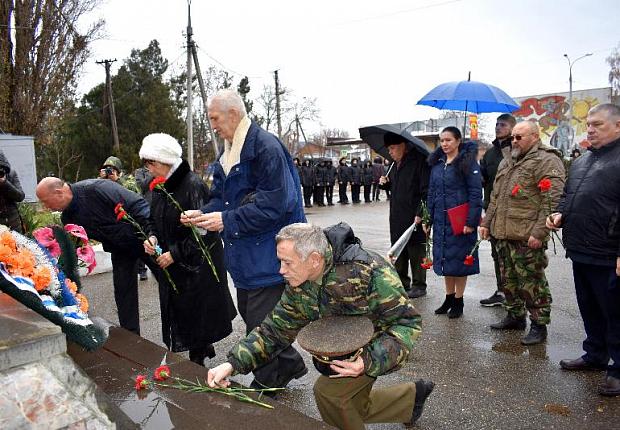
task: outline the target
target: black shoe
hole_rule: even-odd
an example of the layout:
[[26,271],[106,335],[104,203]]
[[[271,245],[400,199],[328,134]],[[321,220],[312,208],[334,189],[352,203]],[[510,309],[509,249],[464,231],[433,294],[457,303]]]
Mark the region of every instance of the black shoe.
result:
[[329,201],[328,206],[334,206],[334,204],[330,202]]
[[416,390],[415,399],[412,414],[411,421],[404,423],[406,426],[410,426],[414,425],[421,415],[423,411],[426,399],[432,393],[435,384],[431,381],[427,381],[420,379],[415,382]]
[[464,301],[463,297],[459,297],[461,298],[456,298],[454,299],[454,303],[452,307],[448,313],[448,317],[451,319],[459,318],[463,315]]
[[455,293],[451,293],[453,294],[447,294],[443,303],[439,308],[434,311],[434,313],[438,315],[442,314],[446,314],[451,308],[454,303],[455,297]]
[[529,333],[521,339],[521,344],[526,345],[533,345],[541,343],[545,341],[547,337],[547,329],[546,325],[543,325],[532,322]]
[[493,295],[486,299],[484,299],[480,300],[480,304],[483,306],[487,307],[500,306],[503,304],[505,299],[502,293],[496,291]]
[[205,358],[212,358],[216,356],[215,350],[212,344],[210,344],[205,347],[198,348],[189,350],[189,360],[201,366],[205,367],[204,362]]
[[604,383],[599,386],[598,392],[600,395],[607,396],[611,397],[620,396],[620,379],[612,376],[607,375]]
[[415,287],[408,291],[407,292],[408,297],[412,299],[422,297],[426,295],[427,293],[425,288],[421,288]]
[[298,379],[302,377],[308,373],[308,368],[304,365],[301,369],[295,372],[293,372],[283,377],[281,375],[278,381],[278,388],[283,388],[287,386],[289,382],[290,382],[294,379]]
[[585,360],[581,357],[572,360],[564,359],[559,362],[561,368],[565,370],[572,371],[597,371],[604,370],[608,367],[605,365],[596,365]]
[[511,316],[513,315],[508,314],[504,319],[497,323],[491,324],[490,327],[497,330],[525,330],[526,324],[525,317],[518,318]]

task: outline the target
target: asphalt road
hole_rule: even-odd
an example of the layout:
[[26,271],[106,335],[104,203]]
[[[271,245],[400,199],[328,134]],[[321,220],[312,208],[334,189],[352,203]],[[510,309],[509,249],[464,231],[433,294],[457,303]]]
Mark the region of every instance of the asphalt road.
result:
[[[572,373],[560,370],[558,363],[561,358],[575,358],[581,355],[581,343],[584,338],[583,326],[576,302],[570,262],[566,260],[560,245],[557,255],[548,250],[550,261],[547,274],[553,296],[552,317],[546,344],[526,347],[518,342],[523,332],[492,332],[488,325],[504,317],[502,308],[482,308],[477,302],[494,292],[495,279],[488,241],[483,243],[480,250],[481,274],[469,278],[465,296],[464,317],[454,320],[434,315],[433,310],[441,304],[445,294],[442,280],[429,271],[427,296],[412,301],[423,317],[423,333],[408,362],[401,370],[379,378],[376,386],[412,381],[418,378],[432,379],[437,385],[416,428],[425,429],[619,429],[620,398],[603,398],[596,393],[597,387],[604,377],[604,372]],[[389,203],[382,201],[376,203],[307,209],[308,221],[324,227],[342,221],[349,223],[365,246],[385,255],[389,247],[388,221]],[[83,278],[83,284],[91,305],[91,313],[117,323],[112,284],[112,277],[109,273]],[[291,383],[280,399],[284,404],[305,414],[320,419],[312,394],[312,385],[318,374],[314,369],[307,353],[303,353],[310,371],[306,376]],[[142,336],[161,345],[159,309],[156,285],[150,280],[140,283],[140,310]],[[223,361],[228,350],[244,333],[243,323],[238,316],[234,323],[234,333],[216,345],[217,356],[206,365],[217,365]],[[401,424],[369,424],[368,429],[403,429]],[[249,385],[252,376],[239,375],[236,380]]]

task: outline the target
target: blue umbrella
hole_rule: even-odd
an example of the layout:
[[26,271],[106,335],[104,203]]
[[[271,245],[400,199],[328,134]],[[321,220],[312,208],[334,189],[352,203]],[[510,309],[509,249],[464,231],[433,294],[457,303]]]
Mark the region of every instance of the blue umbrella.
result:
[[418,105],[424,105],[433,107],[444,110],[456,110],[476,113],[493,112],[512,112],[520,108],[518,104],[502,90],[494,86],[479,82],[468,80],[466,81],[450,82],[442,84],[434,88],[417,102]]

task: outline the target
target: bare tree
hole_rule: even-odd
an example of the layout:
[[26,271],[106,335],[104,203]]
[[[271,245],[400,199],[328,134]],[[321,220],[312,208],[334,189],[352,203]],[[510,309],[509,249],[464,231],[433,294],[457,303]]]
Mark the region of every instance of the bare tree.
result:
[[610,67],[609,75],[608,76],[610,85],[612,86],[613,96],[620,96],[620,43],[614,50],[609,57],[605,58]]
[[0,126],[4,131],[18,134],[33,135],[42,143],[50,139],[51,133],[61,115],[66,100],[74,96],[77,76],[90,53],[90,45],[99,35],[104,23],[102,20],[96,22],[83,32],[79,32],[76,27],[79,19],[99,5],[101,0],[35,0],[27,1],[5,0],[0,3],[0,96]]

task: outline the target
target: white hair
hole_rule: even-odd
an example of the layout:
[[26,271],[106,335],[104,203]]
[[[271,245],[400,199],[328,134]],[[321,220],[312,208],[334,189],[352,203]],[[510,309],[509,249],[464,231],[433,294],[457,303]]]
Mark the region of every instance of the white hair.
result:
[[315,225],[304,223],[294,223],[282,228],[276,236],[276,243],[288,240],[294,242],[294,249],[300,256],[305,261],[312,252],[317,252],[324,258],[328,249],[328,241],[321,227]]
[[229,89],[222,89],[217,92],[211,99],[211,105],[217,103],[222,111],[234,110],[240,113],[240,117],[246,116],[247,114],[243,100],[237,92],[233,90]]

